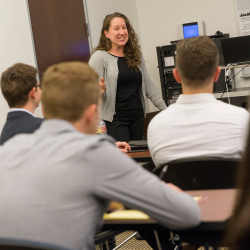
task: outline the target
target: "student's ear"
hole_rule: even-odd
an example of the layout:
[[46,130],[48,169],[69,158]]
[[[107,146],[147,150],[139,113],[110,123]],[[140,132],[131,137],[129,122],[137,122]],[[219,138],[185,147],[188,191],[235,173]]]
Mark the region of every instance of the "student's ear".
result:
[[45,118],[45,114],[44,105],[42,103],[42,113],[44,118]]
[[221,71],[221,69],[222,68],[218,67],[217,68],[214,75],[214,82],[217,82],[219,78]]
[[177,82],[180,83],[181,83],[181,79],[178,71],[175,67],[173,70],[173,75]]
[[90,105],[87,109],[85,109],[84,113],[85,121],[89,124],[91,124],[92,123],[94,119],[96,114],[97,106],[96,104],[94,104]]
[[36,96],[36,92],[35,94],[36,90],[36,87],[33,87],[31,91],[30,90],[29,95],[33,100]]

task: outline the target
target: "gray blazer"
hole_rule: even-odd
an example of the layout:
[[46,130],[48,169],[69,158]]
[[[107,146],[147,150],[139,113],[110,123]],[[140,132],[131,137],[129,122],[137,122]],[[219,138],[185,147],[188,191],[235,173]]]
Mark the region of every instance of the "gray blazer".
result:
[[58,119],[53,120],[45,120],[39,129],[32,134],[26,134],[18,135],[5,143],[0,149],[0,226],[0,237],[4,237],[36,241],[60,245],[72,249],[94,250],[93,238],[102,224],[102,216],[110,201],[118,201],[129,207],[141,210],[159,220],[162,224],[174,229],[181,229],[198,225],[200,221],[200,213],[199,206],[189,195],[172,190],[155,176],[145,170],[126,155],[120,152],[114,145],[114,140],[108,136],[85,135],[79,132],[68,122]]
[[[117,60],[118,62],[118,57],[112,56],[106,51],[102,51],[98,50],[91,57],[89,61],[89,65],[97,72],[100,78],[103,77],[107,86],[106,91],[102,96],[102,110],[101,115],[102,119],[112,122],[115,111],[116,93],[117,89],[118,69]],[[141,60],[142,62],[139,68],[142,74],[142,87],[140,93],[140,98],[145,115],[146,111],[145,105],[146,97],[149,98],[158,109],[163,110],[166,108],[166,105],[154,84],[153,84],[147,71],[147,70],[143,56]]]

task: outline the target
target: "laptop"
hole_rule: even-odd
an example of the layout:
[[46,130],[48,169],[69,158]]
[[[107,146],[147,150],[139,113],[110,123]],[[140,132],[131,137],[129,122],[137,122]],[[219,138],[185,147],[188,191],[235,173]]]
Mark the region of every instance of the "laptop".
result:
[[245,64],[250,63],[250,34],[249,36],[245,36],[237,37],[226,39],[220,39],[222,52],[224,57],[225,65],[232,64]]
[[148,147],[147,140],[138,140],[136,141],[130,141],[129,144],[131,148],[131,151],[129,152],[140,152],[147,151],[148,149]]

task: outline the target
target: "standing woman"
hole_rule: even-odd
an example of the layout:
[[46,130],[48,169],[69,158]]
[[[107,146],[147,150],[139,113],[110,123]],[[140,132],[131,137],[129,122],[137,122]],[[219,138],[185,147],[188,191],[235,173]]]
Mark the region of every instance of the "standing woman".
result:
[[143,122],[146,112],[145,103],[146,97],[150,99],[156,107],[162,110],[166,108],[166,104],[161,97],[157,89],[152,82],[148,74],[138,41],[139,39],[132,27],[131,23],[125,15],[116,12],[106,16],[103,23],[100,40],[91,57],[89,63],[97,72],[100,78],[100,84],[102,91],[102,106],[101,117],[106,123],[108,134],[120,141],[141,140],[143,136]]

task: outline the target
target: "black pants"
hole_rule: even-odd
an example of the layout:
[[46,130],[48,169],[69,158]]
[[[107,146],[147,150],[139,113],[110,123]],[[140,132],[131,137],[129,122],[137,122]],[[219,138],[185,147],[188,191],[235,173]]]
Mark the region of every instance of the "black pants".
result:
[[134,109],[136,110],[117,111],[113,118],[113,122],[105,121],[107,129],[107,133],[118,141],[124,141],[128,142],[131,140],[142,140],[143,134],[143,129],[144,113],[142,109]]

